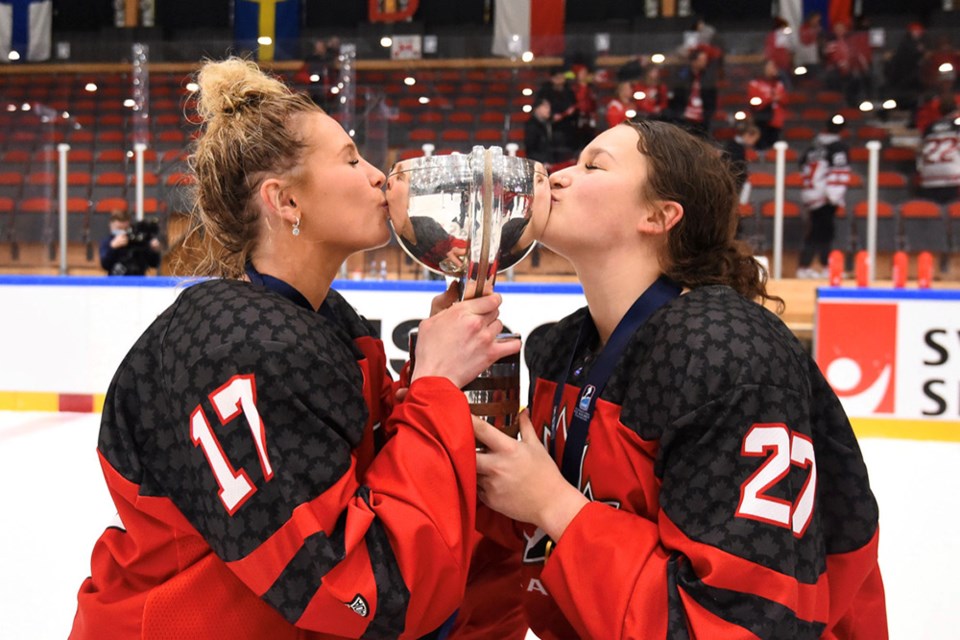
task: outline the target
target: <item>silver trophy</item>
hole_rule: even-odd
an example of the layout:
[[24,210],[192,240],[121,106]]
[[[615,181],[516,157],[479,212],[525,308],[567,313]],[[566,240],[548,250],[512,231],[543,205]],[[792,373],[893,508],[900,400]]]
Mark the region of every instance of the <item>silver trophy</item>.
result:
[[[401,248],[413,259],[432,272],[459,279],[461,300],[492,293],[496,275],[516,265],[533,249],[550,208],[550,192],[547,174],[542,164],[523,158],[504,155],[500,147],[484,148],[476,145],[470,154],[454,154],[415,158],[398,162],[387,177],[386,195],[392,224]],[[474,414],[514,437],[518,429],[520,359],[518,354],[499,360],[463,389]],[[415,353],[416,333],[411,331],[411,360]],[[520,339],[517,334],[503,334],[501,339]]]

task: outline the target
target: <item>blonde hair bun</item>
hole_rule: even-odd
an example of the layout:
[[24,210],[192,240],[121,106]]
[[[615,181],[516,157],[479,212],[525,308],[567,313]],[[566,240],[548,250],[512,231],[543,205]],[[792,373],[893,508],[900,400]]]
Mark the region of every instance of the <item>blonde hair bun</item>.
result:
[[206,62],[202,67],[197,78],[198,89],[197,111],[202,120],[209,121],[221,117],[231,116],[246,106],[259,105],[266,97],[290,94],[289,89],[281,82],[265,74],[253,61],[232,57],[225,60]]

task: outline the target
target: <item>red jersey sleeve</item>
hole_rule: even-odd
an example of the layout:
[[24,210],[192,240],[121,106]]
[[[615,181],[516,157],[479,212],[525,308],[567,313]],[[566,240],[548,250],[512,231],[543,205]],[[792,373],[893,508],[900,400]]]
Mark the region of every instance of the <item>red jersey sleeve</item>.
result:
[[[763,406],[802,407],[786,390],[741,388],[671,425],[661,440],[662,482],[658,504],[649,513],[634,513],[592,501],[570,523],[542,571],[544,585],[579,634],[585,637],[608,638],[670,637],[686,633],[690,638],[825,637],[886,638],[882,585],[877,567],[877,531],[870,509],[861,509],[857,518],[846,522],[852,539],[830,532],[825,525],[835,505],[821,504],[816,497],[818,479],[837,487],[835,475],[844,475],[853,499],[870,497],[866,485],[854,478],[862,463],[845,458],[846,444],[834,441],[814,446],[809,434],[810,415],[790,412],[767,424]],[[824,417],[826,424],[843,416],[835,411]],[[856,630],[852,635],[832,636],[845,627]]]

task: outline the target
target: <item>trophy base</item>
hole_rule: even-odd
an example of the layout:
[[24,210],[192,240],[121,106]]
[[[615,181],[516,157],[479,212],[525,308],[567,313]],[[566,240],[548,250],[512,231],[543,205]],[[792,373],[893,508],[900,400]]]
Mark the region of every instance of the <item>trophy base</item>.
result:
[[[516,353],[498,360],[485,370],[474,380],[463,387],[472,414],[482,419],[512,437],[516,438],[519,430],[518,416],[520,405],[520,354]],[[519,334],[501,334],[498,339],[502,340],[519,339]]]
[[[499,359],[463,388],[471,413],[512,437],[516,438],[519,431],[518,417],[520,405],[520,352]],[[415,354],[418,331],[414,328],[409,335],[409,350],[411,361],[410,373],[415,365]],[[498,340],[519,340],[521,335],[514,333],[503,333],[498,336]],[[477,443],[478,451],[483,446]]]

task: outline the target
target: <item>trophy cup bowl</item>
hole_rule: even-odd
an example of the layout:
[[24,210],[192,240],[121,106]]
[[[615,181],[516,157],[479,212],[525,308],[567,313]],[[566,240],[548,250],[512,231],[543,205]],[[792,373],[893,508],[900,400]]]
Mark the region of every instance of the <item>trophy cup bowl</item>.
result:
[[[549,211],[550,193],[547,174],[542,164],[523,158],[503,155],[502,148],[475,146],[470,154],[451,154],[408,159],[395,164],[387,179],[386,194],[392,226],[401,248],[414,260],[432,272],[459,280],[461,300],[492,293],[496,275],[516,265],[533,249]],[[499,360],[463,389],[473,414],[515,437],[518,429],[520,356],[516,354]],[[410,335],[411,367],[414,363],[416,335],[416,329]],[[517,334],[502,334],[500,339],[520,339]]]

